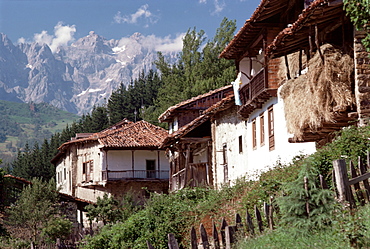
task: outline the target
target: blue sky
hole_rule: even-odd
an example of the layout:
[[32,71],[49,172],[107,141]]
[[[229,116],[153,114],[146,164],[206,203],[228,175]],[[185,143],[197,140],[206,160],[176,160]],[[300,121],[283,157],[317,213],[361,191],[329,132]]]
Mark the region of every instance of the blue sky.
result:
[[0,32],[6,34],[15,44],[19,41],[45,41],[51,44],[54,40],[57,45],[69,44],[75,40],[87,35],[92,31],[108,39],[120,39],[131,35],[136,32],[157,39],[161,39],[162,43],[179,41],[181,36],[190,28],[196,27],[197,32],[202,28],[209,37],[213,37],[223,17],[237,21],[237,30],[239,30],[257,7],[261,0],[130,0],[8,0],[0,0]]

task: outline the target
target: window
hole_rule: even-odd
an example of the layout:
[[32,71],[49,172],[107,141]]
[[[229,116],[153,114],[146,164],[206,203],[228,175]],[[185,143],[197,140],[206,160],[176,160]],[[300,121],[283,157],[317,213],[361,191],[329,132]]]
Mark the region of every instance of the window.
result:
[[242,136],[239,136],[239,153],[242,153],[243,151],[243,145],[242,140]]
[[83,164],[82,173],[85,174],[86,174],[87,170],[87,162],[84,162]]
[[263,113],[260,117],[260,144],[262,147],[265,143],[265,126],[264,115]]
[[64,168],[64,180],[66,180],[66,168]]
[[274,132],[274,119],[273,106],[272,106],[268,108],[268,127],[269,145],[269,149],[270,151],[275,149]]
[[257,147],[257,138],[256,123],[256,119],[253,119],[252,122],[252,145],[253,149],[256,149]]

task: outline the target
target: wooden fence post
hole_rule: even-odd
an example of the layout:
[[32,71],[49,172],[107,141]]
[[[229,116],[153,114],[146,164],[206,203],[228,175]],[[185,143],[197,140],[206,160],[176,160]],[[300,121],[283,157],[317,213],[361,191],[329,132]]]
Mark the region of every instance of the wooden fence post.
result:
[[196,232],[194,227],[192,225],[191,233],[190,231],[191,243],[191,249],[196,249],[198,248],[197,241],[197,237]]
[[226,242],[225,249],[230,249],[232,248],[232,244],[235,242],[235,238],[236,226],[227,226],[225,229],[225,240]]
[[252,235],[253,237],[254,233],[254,226],[252,220],[252,218],[249,213],[247,209],[246,214],[247,231],[251,234],[249,235]]
[[220,244],[219,240],[218,233],[215,223],[213,221],[213,227],[212,231],[213,239],[214,248],[216,249],[220,249]]
[[154,248],[151,243],[147,240],[146,242],[147,244],[147,248],[150,249],[154,249]]
[[174,235],[175,234],[170,233],[169,235],[168,233],[168,248],[171,249],[179,249],[179,246],[177,241]]
[[[367,179],[363,181],[363,182],[365,189],[365,196],[368,202],[370,201],[370,189],[369,180]],[[358,163],[360,171],[361,174],[365,174],[367,171],[365,166],[362,162],[361,158],[359,156]]]
[[262,219],[259,209],[258,210],[257,205],[253,206],[255,207],[255,215],[257,222],[260,233],[264,232],[263,231],[263,226]]
[[310,216],[309,201],[310,197],[308,193],[309,193],[308,182],[308,178],[306,177],[304,177],[304,186],[306,193],[306,212],[308,217]]
[[225,230],[228,225],[224,217],[221,222],[221,229],[220,229],[222,244],[225,249],[226,241]]
[[[357,198],[360,203],[361,206],[364,206],[365,204],[365,202],[363,194],[361,190],[359,182],[352,185],[354,185],[355,191]],[[350,167],[351,177],[354,178],[358,176],[356,169],[352,161],[350,161]]]
[[263,211],[265,215],[266,223],[267,221],[268,226],[270,225],[269,222],[269,205],[265,202],[264,201],[263,207]]
[[328,186],[323,176],[321,174],[319,175],[320,185],[322,189],[328,189]]
[[351,197],[350,188],[349,184],[348,183],[349,179],[348,178],[346,164],[344,159],[341,159],[333,161],[333,166],[335,177],[336,183],[336,187],[338,191],[339,197],[339,201],[345,204],[345,202],[349,202],[351,206],[352,207],[354,203]]
[[203,224],[200,224],[200,235],[202,243],[204,249],[209,249],[209,245],[208,238],[206,231]]

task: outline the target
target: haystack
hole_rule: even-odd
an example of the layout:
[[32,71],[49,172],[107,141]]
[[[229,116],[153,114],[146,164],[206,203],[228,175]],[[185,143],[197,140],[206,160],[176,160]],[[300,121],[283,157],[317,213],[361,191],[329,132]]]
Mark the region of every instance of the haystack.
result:
[[329,44],[324,44],[320,49],[324,58],[324,63],[318,52],[314,56],[308,63],[308,69],[307,73],[296,78],[286,81],[281,88],[280,95],[283,99],[288,131],[293,134],[299,139],[302,139],[304,129],[308,128],[313,131],[322,126],[323,122],[335,122],[334,118],[335,112],[346,110],[354,104],[354,98],[351,87],[353,69],[354,67],[353,59],[348,55],[343,53]]

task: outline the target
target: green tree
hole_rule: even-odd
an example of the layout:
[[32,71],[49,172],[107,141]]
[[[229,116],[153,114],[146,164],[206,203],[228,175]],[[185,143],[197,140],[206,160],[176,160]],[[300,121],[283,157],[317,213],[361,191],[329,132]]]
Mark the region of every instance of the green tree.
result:
[[[297,232],[306,232],[313,229],[323,229],[330,223],[337,205],[337,202],[335,201],[333,191],[328,189],[322,189],[319,182],[319,171],[312,166],[312,158],[306,158],[296,181],[285,183],[282,188],[284,193],[285,194],[277,199],[278,205],[282,215],[282,223],[293,227],[297,228]],[[307,182],[307,190],[305,187],[305,179]]]
[[[22,228],[31,232],[31,234],[24,233],[25,238],[22,238],[38,244],[42,241],[42,231],[49,231],[48,225],[55,225],[51,221],[55,219],[61,219],[61,216],[58,202],[58,195],[55,185],[55,181],[51,180],[46,183],[40,179],[34,178],[32,183],[24,188],[15,204],[7,210],[8,220],[7,218],[7,223],[17,228]],[[69,229],[72,227],[64,225],[64,229]],[[45,235],[50,235],[53,233],[48,233],[46,232]],[[70,230],[62,232],[70,232]]]
[[362,40],[363,45],[365,46],[368,52],[370,52],[370,1],[368,0],[344,0],[344,8],[347,14],[350,18],[356,29],[359,30],[365,31],[367,34],[366,38]]
[[89,204],[86,208],[87,212],[87,216],[91,222],[92,221],[95,220],[94,219],[98,221],[102,221],[104,225],[111,223],[115,223],[115,222],[120,220],[122,215],[122,211],[119,206],[119,202],[113,197],[107,197],[109,196],[105,193],[103,197],[103,198],[98,197],[96,205]]
[[235,77],[235,66],[233,62],[228,60],[217,58],[227,44],[233,37],[236,27],[235,21],[231,21],[226,18],[224,18],[216,32],[215,37],[205,43],[206,39],[203,29],[197,32],[195,28],[188,30],[183,40],[183,47],[182,52],[178,54],[179,61],[173,64],[169,63],[161,53],[158,54],[158,58],[155,64],[161,74],[162,85],[158,92],[158,97],[155,102],[155,109],[151,113],[150,121],[155,119],[169,107],[190,98],[209,91],[229,84]]

